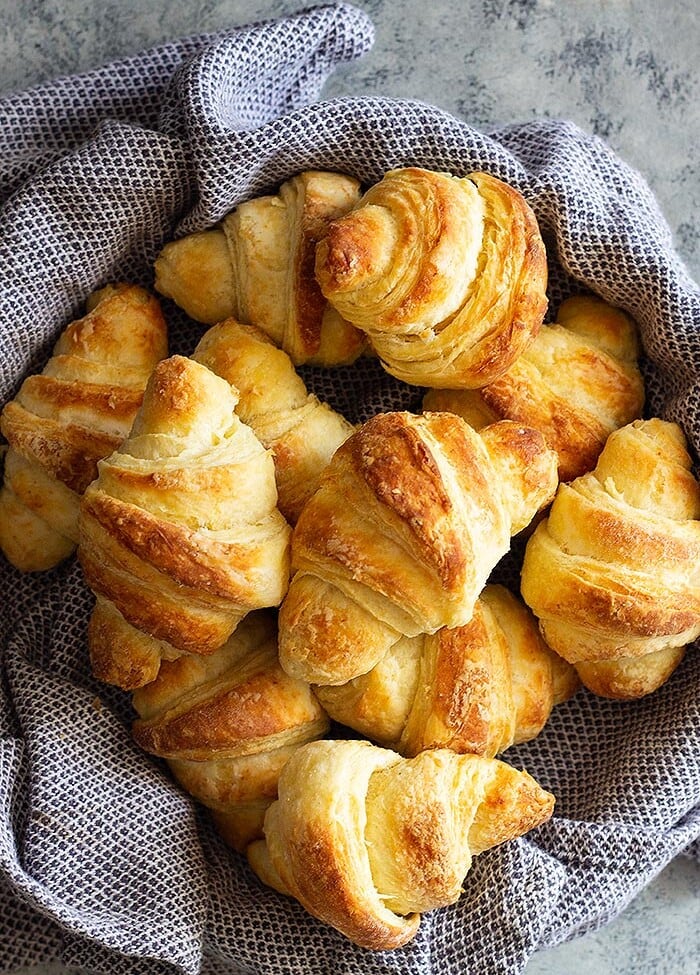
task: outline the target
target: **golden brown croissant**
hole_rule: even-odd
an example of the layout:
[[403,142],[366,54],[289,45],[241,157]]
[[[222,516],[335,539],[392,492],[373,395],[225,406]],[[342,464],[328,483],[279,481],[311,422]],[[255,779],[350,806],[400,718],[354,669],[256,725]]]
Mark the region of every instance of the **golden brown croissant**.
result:
[[[160,658],[160,642],[170,645],[172,651],[206,654],[220,648],[246,613],[255,608],[278,605],[286,590],[289,573],[289,527],[277,508],[273,459],[235,414],[236,396],[231,385],[197,362],[178,355],[160,362],[152,374],[130,435],[120,449],[99,464],[99,478],[86,490],[81,507],[79,556],[87,582],[101,599],[109,600],[113,608],[97,607],[103,619],[109,616],[109,625],[90,628],[95,641],[103,633],[111,642],[92,649],[93,662],[101,661],[103,669],[97,675],[108,681],[110,659],[116,654],[124,656],[141,636],[112,643],[109,635],[133,627],[144,632],[156,666]],[[114,667],[114,673],[129,673],[128,660]]]
[[553,706],[569,698],[579,686],[575,669],[549,649],[540,636],[536,620],[521,601],[501,585],[487,585],[476,603],[471,621],[463,626],[397,641],[380,662],[369,672],[344,685],[316,687],[317,696],[331,718],[404,755],[413,756],[424,750],[443,747],[459,752],[493,757],[513,745],[536,737],[545,725]]
[[282,766],[300,745],[325,735],[330,723],[308,686],[287,676],[279,666],[277,655],[276,624],[272,616],[258,611],[245,618],[224,646],[208,657],[183,656],[172,662],[164,662],[155,681],[135,692],[132,700],[140,718],[133,725],[134,740],[146,751],[166,759],[177,780],[193,796],[214,811],[214,819],[227,841],[241,851],[254,838],[261,837],[264,812],[276,796],[276,784]]
[[449,413],[422,414],[390,413],[373,417],[340,446],[321,478],[320,487],[306,505],[295,528],[292,545],[293,579],[280,611],[280,660],[288,673],[316,684],[341,684],[371,669],[402,634],[408,637],[466,623],[493,567],[509,547],[511,534],[525,526],[556,489],[556,458],[539,432],[505,421],[476,434],[461,418]]
[[547,259],[535,217],[523,197],[506,183],[480,172],[461,178],[414,168],[392,171],[366,192],[357,208],[330,224],[327,236],[317,245],[316,275],[324,295],[343,317],[365,332],[387,371],[406,382],[433,387],[478,387],[493,381],[509,367],[538,333],[546,308]]
[[297,898],[310,913],[340,931],[356,944],[375,950],[393,949],[407,943],[416,933],[422,912],[456,902],[474,855],[521,835],[549,819],[555,799],[529,776],[496,759],[457,754],[445,749],[426,751],[411,760],[363,741],[318,741],[301,747],[287,763],[279,779],[279,799],[270,806],[264,821],[265,840],[251,844],[247,851],[251,865],[265,883]]
[[305,503],[317,488],[320,476],[336,449],[353,431],[352,425],[315,396],[310,394],[286,353],[277,347],[259,330],[230,319],[208,330],[196,347],[193,357],[236,387],[239,394],[237,413],[252,429],[262,444],[272,450],[275,464],[279,508],[290,523],[295,523]]
[[592,469],[609,433],[641,416],[644,399],[644,385],[637,363],[640,350],[635,325],[625,313],[594,297],[578,296],[567,300],[561,305],[556,324],[541,329],[534,341],[500,378],[478,390],[430,390],[424,398],[424,408],[431,410],[447,410],[459,414],[477,429],[501,419],[510,419],[542,430],[547,442],[559,455],[559,480],[568,481]]
[[594,470],[560,487],[549,513],[527,543],[520,590],[539,621],[545,640],[556,652],[575,665],[584,684],[600,695],[617,698],[636,698],[651,692],[666,680],[682,658],[685,646],[700,635],[700,487],[693,476],[683,433],[677,425],[656,419],[634,422],[611,434]]
[[315,245],[325,232],[329,221],[347,212],[359,199],[359,185],[354,178],[332,172],[306,171],[283,183],[278,194],[256,198],[239,205],[218,227],[166,244],[155,264],[156,289],[182,307],[193,319],[212,325],[231,317],[260,328],[288,353],[296,365],[307,362],[330,366],[354,361],[363,350],[365,337],[345,321],[323,298],[314,276]]
[[0,493],[0,546],[10,562],[23,572],[50,569],[73,552],[78,540],[78,513],[81,494],[97,474],[97,461],[112,452],[128,433],[141,400],[146,382],[157,361],[167,355],[166,327],[158,301],[140,287],[125,284],[103,288],[88,299],[88,314],[72,323],[63,331],[43,372],[25,379],[15,399],[4,406],[0,427],[9,444],[5,459],[4,484]]

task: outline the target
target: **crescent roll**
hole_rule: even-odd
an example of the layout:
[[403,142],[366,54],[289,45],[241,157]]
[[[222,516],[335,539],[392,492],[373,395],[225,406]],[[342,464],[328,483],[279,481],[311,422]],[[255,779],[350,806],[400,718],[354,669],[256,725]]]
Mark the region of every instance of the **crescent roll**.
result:
[[556,458],[539,432],[504,421],[476,434],[461,418],[449,413],[424,414],[390,413],[374,416],[339,447],[322,476],[319,489],[306,504],[294,530],[292,548],[293,579],[280,611],[280,660],[286,672],[315,684],[342,684],[373,668],[401,635],[413,636],[467,623],[490,572],[509,547],[511,534],[523,528],[556,490]]
[[289,522],[295,523],[305,503],[318,487],[320,476],[336,449],[353,432],[353,426],[329,406],[310,394],[286,353],[276,347],[262,331],[229,319],[206,332],[195,349],[193,357],[235,386],[239,394],[237,413],[252,429],[263,445],[271,450],[275,464],[279,508]]
[[88,299],[88,314],[68,325],[60,337],[42,373],[25,379],[16,397],[3,407],[0,428],[9,445],[5,458],[3,487],[0,491],[0,547],[9,561],[22,572],[48,570],[73,553],[78,541],[78,514],[81,494],[97,474],[97,460],[111,453],[127,435],[142,400],[144,387],[155,364],[167,354],[166,326],[157,300],[140,287],[122,284],[103,288]]
[[525,349],[538,333],[546,308],[547,263],[544,247],[534,214],[520,193],[505,183],[482,172],[462,178],[415,168],[391,171],[367,191],[352,212],[332,222],[316,250],[316,275],[324,295],[343,317],[365,332],[387,371],[405,382],[432,387],[470,388],[483,386],[499,377]]
[[609,434],[641,416],[644,399],[644,386],[637,362],[640,352],[636,326],[626,314],[596,297],[578,296],[562,302],[556,323],[542,328],[532,343],[502,376],[478,390],[430,390],[424,398],[424,408],[431,410],[447,410],[459,414],[477,429],[501,419],[510,419],[542,430],[548,444],[558,455],[560,480],[569,481],[593,468]]
[[329,222],[347,212],[360,198],[359,185],[356,179],[333,172],[305,171],[283,183],[277,194],[260,197],[242,203],[213,230],[196,233],[165,245],[155,264],[155,289],[175,301],[191,318],[211,325],[232,317],[260,328],[288,353],[295,364],[308,363],[329,366],[353,362],[363,350],[365,337],[327,304],[314,277],[315,244],[326,232]]
[[317,741],[301,747],[288,761],[278,781],[279,799],[268,808],[264,823],[265,839],[249,845],[248,860],[265,883],[296,898],[314,916],[335,928],[361,947],[387,951],[404,945],[416,935],[422,912],[457,902],[474,855],[519,836],[549,819],[555,800],[528,775],[498,760],[458,754],[442,749],[423,752],[411,760],[363,741]]
[[[236,395],[231,385],[200,364],[178,355],[160,362],[152,374],[130,435],[118,451],[99,463],[99,475],[85,493],[81,507],[79,556],[86,580],[98,597],[98,612],[109,617],[111,626],[91,628],[92,637],[135,628],[143,632],[157,666],[162,642],[181,653],[210,654],[223,644],[248,611],[280,603],[288,583],[290,529],[277,508],[273,459],[235,413]],[[131,640],[92,648],[93,662],[101,662],[100,679],[109,680],[109,661],[142,640],[134,633]],[[113,604],[104,611],[99,600]]]
[[693,475],[684,435],[676,424],[653,419],[636,421],[611,434],[594,470],[560,487],[548,515],[528,541],[522,571],[521,592],[538,619],[546,643],[575,666],[584,684],[596,693],[612,698],[638,698],[662,685],[681,660],[686,646],[700,635],[700,487]]
[[177,781],[195,798],[213,811],[214,820],[226,840],[240,851],[253,839],[261,837],[264,812],[276,796],[277,779],[284,764],[299,746],[326,734],[330,722],[307,685],[287,676],[278,665],[275,619],[260,612],[249,614],[223,646],[210,656],[183,656],[172,662],[163,662],[156,680],[133,693],[133,702],[139,717],[133,724],[134,739],[145,751],[166,759]]
[[500,585],[487,585],[476,603],[471,621],[463,626],[398,640],[371,671],[341,686],[318,686],[315,692],[330,717],[383,746],[410,757],[424,750],[445,747],[457,752],[493,757],[511,746],[538,736],[555,705],[570,698],[579,685],[575,669],[551,650],[541,638],[535,618],[518,598]]

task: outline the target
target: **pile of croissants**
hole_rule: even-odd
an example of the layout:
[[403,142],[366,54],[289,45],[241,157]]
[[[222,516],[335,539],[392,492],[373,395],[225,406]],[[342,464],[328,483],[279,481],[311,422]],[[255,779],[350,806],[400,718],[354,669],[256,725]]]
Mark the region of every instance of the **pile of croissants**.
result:
[[[215,228],[167,243],[155,263],[155,290],[207,327],[190,356],[169,355],[161,301],[136,284],[111,284],[89,297],[85,316],[67,325],[42,373],[30,376],[3,410],[4,481],[0,497],[0,545],[8,561],[24,573],[50,569],[75,551],[95,601],[88,632],[91,668],[98,679],[133,692],[135,742],[167,762],[177,782],[210,810],[223,838],[246,856],[257,876],[363,947],[390,950],[413,938],[422,912],[456,902],[474,855],[534,828],[551,816],[555,798],[528,775],[495,757],[540,733],[554,707],[585,685],[592,693],[626,700],[649,694],[666,681],[700,631],[700,490],[681,428],[657,418],[641,419],[645,399],[636,326],[628,315],[591,294],[568,298],[546,325],[547,260],[536,218],[518,190],[483,172],[458,177],[417,168],[394,169],[363,193],[357,180],[334,172],[306,171],[286,181],[277,193],[243,202]],[[346,366],[372,355],[392,377],[425,391],[422,412],[386,412],[354,425],[308,390],[296,366]],[[488,581],[516,534],[525,547],[519,593]]]

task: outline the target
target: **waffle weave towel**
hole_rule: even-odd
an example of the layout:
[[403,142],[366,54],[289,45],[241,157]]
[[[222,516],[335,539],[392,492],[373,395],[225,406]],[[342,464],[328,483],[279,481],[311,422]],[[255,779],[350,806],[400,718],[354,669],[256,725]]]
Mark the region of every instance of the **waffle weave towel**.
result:
[[[131,745],[129,699],[90,679],[85,637],[91,599],[74,559],[41,576],[24,577],[1,564],[0,803],[0,969],[54,961],[112,975],[203,971],[239,975],[517,974],[533,951],[599,926],[614,916],[673,856],[697,845],[700,834],[700,654],[694,649],[668,684],[643,702],[619,706],[582,693],[558,709],[540,739],[507,754],[558,796],[556,817],[529,836],[481,856],[473,867],[458,905],[426,915],[414,943],[393,953],[370,954],[308,917],[297,904],[261,887],[238,856],[227,850],[162,768]],[[318,7],[283,20],[161,46],[129,60],[0,99],[0,399],[10,399],[27,373],[42,367],[57,336],[93,288],[119,278],[152,285],[152,262],[165,239],[211,225],[245,197],[268,191],[304,167],[339,169],[370,183],[394,166],[416,164],[461,175],[482,168],[520,188],[536,212],[549,252],[552,312],[567,294],[589,289],[629,311],[642,326],[650,412],[681,422],[696,448],[700,448],[700,293],[673,250],[669,231],[646,184],[603,143],[567,123],[546,119],[483,133],[431,106],[409,101],[353,98],[317,102],[324,80],[337,65],[358,58],[372,44],[372,24],[358,9],[343,4]],[[416,393],[369,364],[330,372],[306,370],[308,383],[356,421],[382,409],[416,407]],[[190,352],[201,330],[168,305],[172,351]]]

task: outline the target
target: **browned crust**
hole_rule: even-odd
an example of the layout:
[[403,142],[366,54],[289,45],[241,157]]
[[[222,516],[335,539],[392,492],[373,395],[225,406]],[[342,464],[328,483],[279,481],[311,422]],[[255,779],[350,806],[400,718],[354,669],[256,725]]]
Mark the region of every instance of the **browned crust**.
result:
[[[539,332],[547,306],[547,263],[545,249],[535,215],[521,193],[497,178],[476,171],[461,181],[413,167],[391,173],[371,189],[352,213],[331,224],[327,235],[317,246],[316,273],[324,293],[348,319],[368,332],[387,370],[403,380],[440,386],[480,387],[502,375]],[[453,271],[442,272],[433,255],[436,246],[443,246],[458,233],[453,225],[456,194],[464,193],[467,179],[475,187],[485,207],[485,239],[474,283],[461,306],[430,328],[423,314],[442,298],[453,279]],[[382,287],[382,266],[393,255],[401,269],[419,243],[421,256],[410,260],[410,273],[399,290]],[[381,208],[391,208],[396,195],[398,216],[388,242]],[[424,323],[426,336],[418,339],[412,326]]]
[[[298,210],[297,238],[289,244],[292,248],[292,289],[294,305],[294,323],[298,341],[302,349],[301,360],[308,361],[318,354],[321,349],[323,321],[327,303],[315,274],[316,245],[326,234],[330,222],[346,211],[353,202],[352,189],[355,194],[355,199],[359,199],[356,182],[349,177],[341,174],[309,170],[290,180],[288,186],[295,193],[294,205]],[[336,183],[333,194],[329,190],[329,181]],[[343,198],[343,188],[347,195]],[[284,187],[281,193],[284,200]]]
[[487,667],[473,663],[475,649],[484,646],[490,639],[478,604],[472,621],[467,625],[451,629],[444,628],[425,640],[437,642],[437,661],[433,694],[431,703],[432,709],[445,728],[446,734],[443,741],[430,742],[425,739],[421,748],[448,747],[461,753],[483,754],[487,751],[490,741],[493,713],[491,685],[493,678]]
[[663,524],[659,527],[652,527],[641,521],[636,521],[629,510],[625,518],[620,513],[594,504],[586,505],[585,516],[586,533],[593,538],[604,537],[608,542],[609,546],[618,550],[624,564],[650,568],[657,564],[674,565],[681,574],[685,565],[696,565],[700,560],[700,535],[684,535],[663,530]]
[[222,599],[204,591],[181,585],[155,567],[146,564],[113,538],[84,507],[80,523],[81,541],[78,554],[86,581],[93,591],[109,600],[133,627],[184,652],[199,654],[210,654],[224,643],[248,607],[238,605],[229,599]]
[[360,208],[348,221],[341,218],[330,223],[324,237],[318,241],[315,253],[315,275],[325,293],[331,296],[352,289],[354,275],[357,270],[371,267],[373,256],[372,249],[368,246],[371,235],[363,233],[363,212]]
[[125,364],[142,369],[144,385],[149,371],[157,361],[167,355],[167,327],[158,299],[140,286],[127,283],[118,283],[106,286],[87,298],[88,314],[70,323],[62,334],[54,353],[75,355],[85,359],[86,373],[89,369],[90,361],[119,362],[126,351]]
[[143,389],[112,385],[96,384],[84,381],[67,381],[40,374],[28,377],[23,384],[19,396],[27,395],[43,401],[49,408],[53,407],[58,410],[68,407],[83,407],[90,410],[98,416],[113,418],[123,425],[130,426],[143,398]]
[[[377,274],[384,247],[377,224],[377,208],[383,205],[382,187],[394,183],[390,173],[385,183],[375,184],[357,208],[344,217],[330,223],[316,250],[316,274],[324,293],[331,299],[355,288],[359,273],[361,283]],[[414,167],[400,169],[400,177],[414,180],[416,185],[426,187],[430,200],[430,216],[435,228],[429,239],[424,232],[425,252],[419,265],[413,263],[411,270],[417,272],[402,300],[396,304],[388,302],[381,314],[382,330],[390,331],[399,330],[414,318],[417,309],[435,293],[436,283],[440,284],[440,272],[434,261],[433,250],[440,239],[453,233],[452,219],[453,207],[448,197],[453,193],[453,181],[441,174]],[[398,252],[412,249],[423,228],[416,225],[415,212],[409,212],[409,216],[397,224],[400,231],[392,241],[392,247]]]
[[547,443],[558,455],[559,480],[568,481],[594,467],[609,431],[598,419],[558,397],[553,401],[547,404],[533,395],[533,391],[513,377],[506,374],[480,390],[484,402],[497,416],[535,427],[543,431]]
[[[559,480],[568,481],[592,469],[615,422],[613,416],[619,419],[618,426],[638,416],[643,404],[643,384],[637,369],[593,344],[586,345],[586,336],[578,336],[571,324],[557,326],[561,337],[575,335],[580,339],[561,363],[540,367],[537,357],[526,351],[521,362],[517,362],[503,375],[482,388],[477,395],[495,418],[506,418],[541,429],[549,445],[559,454]],[[567,361],[574,365],[578,384],[582,386],[589,377],[590,392],[599,394],[602,409],[597,413],[577,400],[576,391],[567,384]],[[460,413],[458,392],[453,403],[455,413]]]
[[[136,506],[119,500],[100,492],[89,492],[83,503],[84,516],[92,516],[113,539],[115,543],[122,546],[146,563],[165,573],[177,583],[225,599],[244,604],[250,599],[250,586],[241,586],[237,580],[248,558],[248,548],[244,545],[212,541],[197,531],[163,520]],[[227,572],[228,565],[237,569],[235,573]]]
[[484,348],[481,344],[479,362],[474,365],[474,374],[481,377],[485,383],[496,375],[501,375],[538,333],[548,305],[546,290],[548,275],[546,251],[535,215],[521,193],[503,181],[482,172],[469,173],[469,179],[475,183],[481,195],[487,197],[491,194],[507,201],[515,217],[518,236],[523,235],[524,251],[518,271],[517,285],[512,292],[508,310],[509,321],[504,322]]
[[322,319],[326,305],[326,300],[322,293],[314,272],[316,245],[325,233],[330,219],[326,204],[310,197],[304,185],[303,200],[301,219],[301,232],[295,256],[295,281],[296,315],[298,332],[303,351],[304,358],[308,359],[317,353],[320,347]]
[[[431,421],[402,413],[379,414],[370,420],[340,448],[350,451],[356,469],[380,503],[393,511],[409,528],[425,564],[433,568],[447,590],[456,587],[464,571],[466,557],[465,548],[453,519],[454,506],[435,458],[420,433],[420,426]],[[466,469],[477,467],[466,438],[454,437],[452,447],[461,448],[461,458]],[[441,416],[440,425],[447,425]]]
[[[552,576],[549,587],[550,599],[534,608],[538,617],[545,619],[552,618],[591,630],[597,630],[612,636],[629,637],[654,637],[679,635],[698,625],[700,607],[692,601],[688,593],[667,593],[662,600],[660,592],[645,592],[627,587],[621,582],[614,583],[608,578],[606,585],[587,582],[581,578],[567,574],[557,578]],[[566,657],[565,648],[560,646],[559,652]]]
[[204,655],[211,654],[224,643],[246,610],[231,605],[225,610],[202,597],[197,591],[183,588],[176,599],[172,593],[155,592],[144,586],[138,578],[114,573],[111,568],[103,563],[100,557],[82,545],[77,552],[87,582],[94,592],[110,600],[132,626],[157,640],[163,641],[183,652]]
[[217,752],[243,746],[242,753],[257,741],[318,722],[322,713],[306,686],[288,677],[277,663],[268,660],[255,672],[233,686],[209,689],[188,703],[186,687],[181,702],[168,712],[148,721],[136,721],[133,728],[135,740],[145,750],[164,757],[213,758]]
[[133,690],[149,683],[157,677],[160,668],[161,656],[154,641],[140,631],[132,627],[116,613],[105,612],[99,601],[91,617],[88,629],[88,643],[92,672],[97,679],[127,690]]
[[[504,419],[481,430],[481,437],[490,454],[497,477],[502,477],[506,486],[506,495],[512,498],[510,510],[511,532],[518,530],[530,522],[535,513],[551,501],[555,495],[558,486],[556,453],[547,445],[545,438],[540,430]],[[490,493],[490,487],[486,484],[485,497]]]
[[0,430],[12,447],[29,460],[33,460],[56,479],[78,494],[82,494],[97,475],[97,462],[114,451],[120,444],[121,438],[99,433],[75,424],[64,424],[54,419],[39,417],[25,409],[15,401],[10,401],[4,408],[0,422]]
[[361,947],[373,950],[392,950],[408,943],[415,935],[420,922],[420,915],[416,914],[403,918],[397,917],[397,927],[391,927],[384,924],[359,904],[355,891],[349,889],[343,869],[337,862],[338,853],[332,838],[308,824],[303,824],[297,832],[294,844],[294,868],[293,879],[285,869],[283,879],[289,883],[294,895],[311,914],[340,931]]
[[[121,354],[128,369],[140,368],[146,377],[149,366],[166,353],[166,327],[158,301],[141,287],[124,284],[107,286],[88,300],[89,314],[69,324],[60,336],[52,358],[71,357],[88,380],[65,380],[49,375],[33,375],[26,379],[16,400],[5,405],[0,425],[3,435],[19,453],[38,464],[49,474],[80,495],[97,475],[97,461],[110,454],[121,442],[123,435],[102,432],[90,426],[89,414],[93,413],[97,422],[103,417],[126,433],[142,401],[143,390],[111,384],[98,384],[89,382],[91,362],[119,364]],[[60,413],[71,408],[83,409],[86,415],[85,424],[60,420]],[[53,416],[43,417],[32,412],[32,401],[40,401]],[[27,400],[26,407],[21,401],[23,394]]]
[[[482,801],[478,808],[470,833],[470,845],[474,855],[525,834],[545,822],[554,814],[555,796],[543,789],[527,772],[518,772],[504,762],[499,762],[487,787]],[[472,833],[478,833],[480,840],[479,846],[472,841]]]

